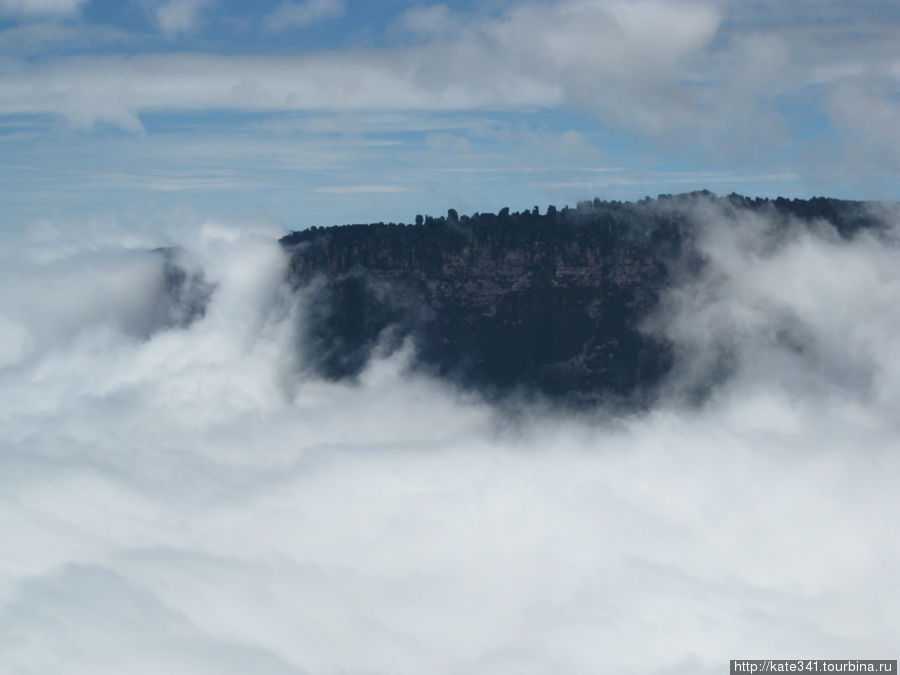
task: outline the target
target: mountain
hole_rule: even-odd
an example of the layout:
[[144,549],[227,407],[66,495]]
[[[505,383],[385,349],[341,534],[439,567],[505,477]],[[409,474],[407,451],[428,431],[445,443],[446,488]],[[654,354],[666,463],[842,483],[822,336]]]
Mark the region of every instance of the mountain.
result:
[[305,363],[320,375],[334,379],[357,377],[375,353],[388,354],[410,340],[414,347],[414,366],[493,396],[525,391],[571,402],[616,402],[639,406],[651,399],[678,356],[666,338],[647,329],[646,321],[658,311],[668,289],[701,273],[707,261],[698,242],[703,227],[717,221],[734,228],[746,214],[761,214],[775,224],[771,237],[785,237],[792,226],[825,227],[844,239],[878,224],[865,203],[822,198],[808,200],[752,199],[733,194],[723,199],[705,191],[628,203],[595,200],[570,208],[475,214],[461,217],[452,209],[441,218],[417,216],[415,225],[378,223],[306,229],[288,234],[280,242],[290,256],[289,276],[294,289],[306,288],[300,347]]

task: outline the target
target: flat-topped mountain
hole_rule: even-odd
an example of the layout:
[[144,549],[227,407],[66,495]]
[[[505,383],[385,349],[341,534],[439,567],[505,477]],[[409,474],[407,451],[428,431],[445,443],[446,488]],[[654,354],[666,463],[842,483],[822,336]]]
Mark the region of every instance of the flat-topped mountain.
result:
[[666,288],[697,273],[705,265],[697,241],[700,208],[713,209],[719,218],[736,219],[739,212],[762,211],[775,222],[826,223],[844,238],[877,224],[864,203],[818,198],[809,200],[749,199],[735,194],[722,199],[706,191],[627,203],[595,200],[570,208],[462,215],[451,209],[445,217],[417,217],[414,225],[380,223],[305,229],[288,235],[280,241],[290,254],[290,282],[308,290],[301,345],[306,364],[328,378],[356,377],[376,351],[387,354],[410,339],[415,349],[415,366],[495,395],[525,389],[568,400],[642,402],[671,369],[675,355],[667,340],[645,330],[645,321],[657,309]]

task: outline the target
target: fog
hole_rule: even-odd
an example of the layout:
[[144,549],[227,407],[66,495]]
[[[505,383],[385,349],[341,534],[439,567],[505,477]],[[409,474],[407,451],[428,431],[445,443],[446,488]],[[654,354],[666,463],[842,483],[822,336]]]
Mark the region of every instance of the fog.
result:
[[[843,241],[826,227],[796,226],[776,234],[764,215],[743,214],[732,223],[703,201],[692,205],[708,264],[701,276],[676,285],[644,328],[672,339],[679,363],[652,410],[611,416],[606,411],[567,413],[529,400],[512,417],[467,393],[407,370],[413,346],[373,361],[357,383],[322,382],[307,371],[296,349],[305,299],[284,286],[285,261],[273,226],[206,222],[138,231],[113,223],[72,235],[65,223],[45,226],[40,237],[9,234],[0,250],[0,517],[4,539],[0,570],[0,665],[15,673],[722,673],[730,658],[888,658],[897,644],[900,505],[897,496],[900,388],[900,268],[892,213],[884,212],[886,231]],[[211,293],[204,313],[185,313],[186,296],[166,292],[163,246],[179,245],[178,259],[196,288]]]

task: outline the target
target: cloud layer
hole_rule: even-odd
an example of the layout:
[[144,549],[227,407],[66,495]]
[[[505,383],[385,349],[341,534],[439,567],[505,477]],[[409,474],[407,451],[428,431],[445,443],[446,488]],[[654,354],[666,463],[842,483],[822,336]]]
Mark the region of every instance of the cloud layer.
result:
[[[717,13],[707,8],[658,4],[614,5],[577,2],[555,7],[523,7],[486,22],[442,13],[429,23],[421,20],[421,10],[403,22],[425,41],[417,46],[262,58],[246,55],[186,54],[114,56],[74,59],[36,66],[24,64],[6,66],[3,113],[57,112],[82,125],[106,120],[133,127],[138,114],[159,110],[202,110],[216,108],[251,110],[460,110],[577,104],[598,106],[650,129],[662,126],[662,105],[670,107],[667,116],[683,117],[693,98],[676,81],[684,76],[683,68],[699,56],[717,28]],[[268,19],[269,28],[281,28],[335,15],[343,8],[334,2],[281,5]],[[159,7],[158,18],[167,31],[185,30],[199,3],[175,2]]]
[[[174,228],[168,242],[151,231],[97,226],[76,242],[51,226],[5,245],[0,311],[1,516],[9,545],[0,564],[0,664],[20,673],[160,672],[271,673],[336,672],[448,673],[720,672],[729,658],[808,655],[837,659],[887,653],[896,644],[894,572],[900,562],[895,485],[898,472],[896,406],[899,266],[893,232],[846,241],[799,227],[775,238],[767,219],[745,214],[735,227],[701,201],[694,206],[709,264],[707,275],[676,288],[652,326],[677,341],[685,366],[666,401],[649,413],[620,419],[549,412],[533,404],[514,422],[465,395],[403,371],[404,354],[373,363],[356,386],[310,380],[296,359],[297,301],[282,284],[284,262],[272,228],[216,224]],[[161,243],[181,243],[184,263],[216,286],[204,316],[181,328],[150,310],[165,301],[162,257],[145,251]],[[703,408],[686,407],[678,397],[718,353],[730,358],[729,378]]]
[[[55,113],[81,126],[106,121],[137,130],[139,115],[160,111],[449,110],[573,107],[591,110],[608,124],[675,142],[683,132],[725,152],[751,150],[765,137],[767,146],[780,147],[796,132],[789,127],[798,110],[807,109],[825,117],[835,130],[895,144],[896,90],[899,62],[891,32],[883,29],[899,18],[880,3],[859,3],[851,13],[829,3],[814,3],[786,16],[763,4],[572,0],[562,3],[516,3],[500,14],[484,16],[455,12],[442,5],[414,8],[396,20],[402,43],[388,47],[372,47],[261,57],[248,54],[199,52],[121,55],[107,54],[30,63],[8,59],[3,65],[0,113]],[[346,8],[339,2],[317,0],[279,5],[263,21],[269,30],[282,30],[340,16]],[[204,2],[178,0],[157,7],[156,16],[162,28],[169,34],[189,31],[195,25]],[[840,49],[823,49],[822,44],[839,45]]]

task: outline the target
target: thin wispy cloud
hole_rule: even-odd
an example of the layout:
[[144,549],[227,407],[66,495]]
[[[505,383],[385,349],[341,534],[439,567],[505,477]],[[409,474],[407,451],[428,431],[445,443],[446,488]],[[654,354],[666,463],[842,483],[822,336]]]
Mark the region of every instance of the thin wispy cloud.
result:
[[170,36],[195,31],[201,23],[203,12],[211,4],[211,0],[167,0],[152,10],[155,19],[162,31]]
[[286,1],[281,4],[265,18],[264,24],[267,30],[274,31],[282,31],[307,27],[320,21],[337,18],[343,16],[346,4],[345,0],[305,0],[301,2]]
[[0,17],[5,16],[9,18],[30,20],[37,19],[57,19],[77,16],[88,0],[0,0]]

